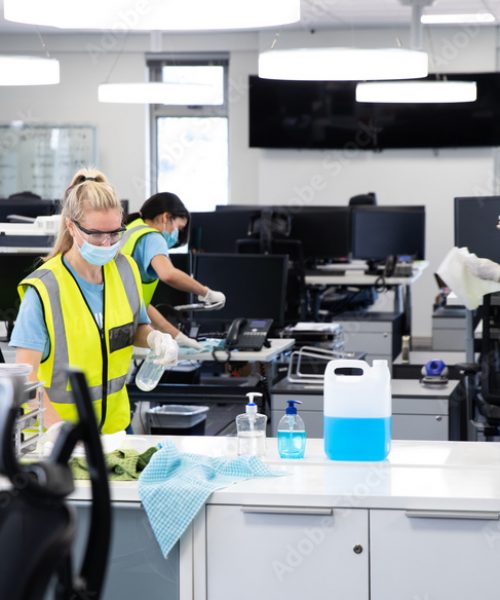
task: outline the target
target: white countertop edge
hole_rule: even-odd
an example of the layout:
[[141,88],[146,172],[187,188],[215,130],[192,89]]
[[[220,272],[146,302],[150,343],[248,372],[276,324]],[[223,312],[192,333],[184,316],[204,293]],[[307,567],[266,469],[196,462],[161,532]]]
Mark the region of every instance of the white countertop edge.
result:
[[[395,441],[388,460],[380,462],[338,462],[327,460],[322,451],[323,439],[308,439],[305,459],[298,461],[282,461],[276,456],[275,439],[268,439],[268,454],[264,461],[273,469],[286,471],[285,476],[247,479],[214,492],[208,500],[207,504],[308,507],[322,507],[423,510],[500,511],[500,443]],[[235,438],[173,437],[173,441],[181,452],[201,453],[212,456],[229,456],[234,448]],[[114,503],[139,503],[138,482],[111,482],[111,494]],[[84,501],[90,498],[90,483],[78,481],[71,499]],[[158,436],[145,440],[153,445],[163,438]]]

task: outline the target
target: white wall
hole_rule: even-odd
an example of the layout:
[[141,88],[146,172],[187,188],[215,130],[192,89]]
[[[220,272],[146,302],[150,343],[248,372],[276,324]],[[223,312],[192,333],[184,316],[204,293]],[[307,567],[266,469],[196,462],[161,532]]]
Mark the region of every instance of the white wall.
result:
[[[475,195],[497,193],[496,153],[493,149],[421,150],[402,150],[377,153],[362,151],[302,151],[262,150],[248,147],[248,75],[257,73],[257,48],[269,48],[275,40],[280,47],[330,44],[368,47],[393,46],[398,38],[404,46],[408,41],[408,30],[382,29],[345,30],[337,29],[333,31],[282,31],[278,38],[274,32],[228,34],[162,35],[163,52],[204,51],[230,51],[230,195],[232,203],[346,204],[350,195],[375,190],[381,204],[425,204],[427,209],[427,255],[432,265],[414,290],[413,330],[416,336],[431,336],[431,304],[436,291],[431,274],[453,242],[453,198],[458,195]],[[129,34],[126,38],[108,32],[101,34],[77,35],[58,34],[45,35],[44,40],[53,57],[61,59],[61,85],[35,88],[0,88],[0,122],[7,123],[13,120],[64,124],[79,123],[96,125],[98,134],[98,167],[106,173],[122,197],[131,199],[132,208],[139,206],[148,194],[148,113],[146,107],[131,105],[107,105],[97,103],[97,85],[107,80],[112,82],[146,80],[144,53],[149,50],[149,36]],[[432,53],[431,70],[446,72],[494,71],[497,63],[497,28],[435,28],[425,35],[426,49]],[[3,35],[0,39],[0,52],[40,53],[40,40],[36,34]]]

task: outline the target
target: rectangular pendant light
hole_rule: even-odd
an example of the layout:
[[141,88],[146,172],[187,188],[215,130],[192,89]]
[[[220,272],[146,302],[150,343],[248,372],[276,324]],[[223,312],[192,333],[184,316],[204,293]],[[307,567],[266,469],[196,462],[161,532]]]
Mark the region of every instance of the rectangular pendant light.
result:
[[296,80],[365,80],[408,79],[425,77],[428,73],[428,57],[426,52],[399,48],[362,49],[356,48],[325,47],[324,48],[276,49],[262,52],[259,57],[259,77],[271,79]]
[[192,103],[193,94],[196,94],[197,101],[207,105],[213,105],[219,103],[214,101],[213,91],[210,86],[196,85],[190,85],[188,90],[178,85],[167,82],[143,82],[139,83],[114,83],[102,84],[98,86],[98,102],[109,103],[165,104],[166,105],[184,105]]
[[59,83],[60,77],[59,60],[32,56],[6,55],[0,55],[0,86],[50,85]]
[[483,24],[494,23],[496,19],[493,14],[485,12],[480,13],[446,14],[425,14],[421,16],[421,23],[426,24],[435,24],[439,25],[448,24]]
[[244,29],[274,26],[300,21],[300,0],[252,0],[245,2],[237,0],[149,0],[145,2],[126,0],[82,0],[78,3],[73,0],[4,0],[4,16],[7,21],[69,29],[103,29],[115,31],[143,30],[152,31]]

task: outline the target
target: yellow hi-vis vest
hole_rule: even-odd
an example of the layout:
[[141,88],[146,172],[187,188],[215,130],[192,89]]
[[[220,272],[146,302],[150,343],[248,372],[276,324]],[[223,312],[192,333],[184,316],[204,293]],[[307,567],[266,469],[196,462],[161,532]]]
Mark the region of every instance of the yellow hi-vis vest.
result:
[[[126,226],[127,231],[124,234],[121,241],[120,251],[125,255],[132,256],[138,241],[145,235],[153,232],[162,234],[156,229],[147,225],[142,218],[136,219]],[[142,289],[145,306],[147,308],[150,304],[159,280],[158,278],[157,278],[150,282],[142,281]]]
[[142,298],[138,268],[133,260],[120,254],[103,267],[103,325],[100,329],[72,273],[63,262],[62,255],[58,254],[21,281],[18,290],[22,299],[28,286],[34,287],[41,301],[50,343],[49,355],[40,363],[38,377],[43,383],[53,406],[64,420],[77,421],[78,416],[66,370],[67,366],[80,368],[86,376],[97,420],[103,433],[113,433],[124,429],[130,424],[130,406],[125,383],[132,356],[134,335],[138,325]]

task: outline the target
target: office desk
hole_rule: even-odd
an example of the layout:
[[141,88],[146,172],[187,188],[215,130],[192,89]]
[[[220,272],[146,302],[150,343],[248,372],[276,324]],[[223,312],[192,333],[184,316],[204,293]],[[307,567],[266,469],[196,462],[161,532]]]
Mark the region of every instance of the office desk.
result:
[[[189,354],[184,357],[180,355],[180,364],[192,362],[252,362],[252,371],[248,377],[215,376],[201,379],[200,383],[161,383],[150,392],[142,392],[132,382],[127,385],[131,403],[140,402],[133,421],[134,431],[139,431],[150,402],[166,404],[206,404],[214,407],[218,404],[226,404],[210,412],[206,428],[208,434],[214,435],[225,431],[228,425],[234,422],[234,417],[242,411],[247,392],[256,391],[263,393],[263,398],[259,403],[261,412],[267,412],[268,398],[270,394],[270,384],[273,380],[272,363],[282,353],[293,348],[295,339],[283,339],[271,338],[269,347],[265,347],[259,351],[232,351],[229,357],[225,350],[218,351],[216,360],[209,352]],[[150,350],[141,348],[134,348],[134,358],[143,358]],[[256,367],[259,362],[264,365],[265,379],[258,371]]]
[[[392,410],[392,439],[435,440],[459,440],[461,436],[461,424],[463,416],[463,408],[458,389],[459,382],[451,380],[444,385],[434,387],[421,385],[419,380],[401,379],[391,379]],[[322,380],[316,384],[306,383],[292,383],[285,378],[273,386],[271,392],[271,432],[274,437],[277,432],[277,427],[287,405],[287,400],[297,399],[302,401],[299,412],[305,423],[307,435],[311,437],[323,437],[323,418],[324,388]]]
[[[428,261],[416,261],[413,266],[413,275],[409,277],[391,277],[383,278],[379,276],[365,274],[359,262],[345,265],[333,265],[327,269],[306,273],[305,279],[306,285],[313,286],[358,286],[362,287],[383,286],[394,289],[394,312],[404,312],[403,334],[410,335],[411,331],[411,287],[420,277],[428,265]],[[345,271],[344,275],[335,273],[340,270]]]
[[[248,351],[230,350],[230,361],[253,362],[261,362],[268,363],[273,361],[279,354],[292,348],[296,340],[289,338],[269,338],[270,347],[264,347],[258,351]],[[228,354],[227,350],[221,349],[216,351],[216,359],[211,352],[199,352],[195,353],[189,352],[183,354],[181,346],[179,354],[179,361],[197,361],[201,362],[212,361],[226,362]],[[149,348],[134,347],[133,359],[144,359],[150,351]]]
[[10,246],[0,245],[0,254],[32,254],[35,256],[44,256],[48,254],[52,249],[52,247],[44,246]]
[[[292,348],[295,342],[295,339],[282,338],[270,338],[270,347],[264,347],[259,351],[242,351],[234,350],[230,351],[230,360],[248,362],[261,362],[268,363],[273,361],[279,354]],[[193,353],[183,356],[181,348],[179,359],[181,360],[210,361],[214,361],[214,358],[210,352]],[[220,349],[216,353],[220,361],[226,361],[227,351]]]
[[[114,482],[110,485],[113,504],[114,536],[104,597],[115,599],[227,600],[263,597],[302,600],[313,582],[318,582],[314,599],[332,598],[401,600],[410,598],[469,599],[497,600],[498,594],[499,521],[500,507],[500,446],[494,443],[410,441],[394,440],[388,459],[379,463],[337,462],[325,459],[322,440],[307,438],[305,459],[283,461],[278,458],[276,438],[268,439],[265,461],[271,468],[285,471],[282,477],[245,480],[214,492],[166,561],[162,556],[138,497],[138,482]],[[172,437],[178,451],[213,456],[235,456],[236,438]],[[90,489],[87,482],[78,482],[70,502],[77,507],[79,540],[86,534]],[[471,573],[488,573],[489,577],[473,577]],[[146,438],[152,446],[162,438]],[[249,564],[258,576],[249,576]],[[463,563],[469,568],[456,568]]]

